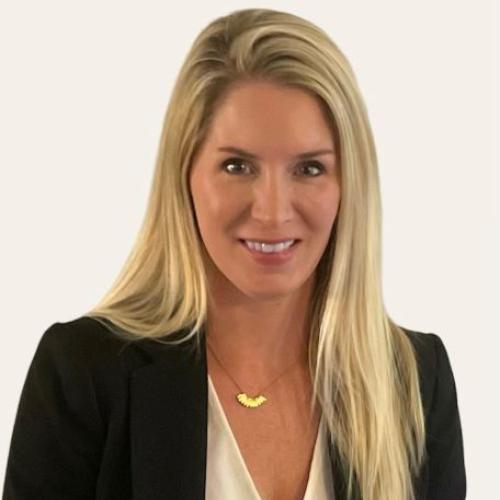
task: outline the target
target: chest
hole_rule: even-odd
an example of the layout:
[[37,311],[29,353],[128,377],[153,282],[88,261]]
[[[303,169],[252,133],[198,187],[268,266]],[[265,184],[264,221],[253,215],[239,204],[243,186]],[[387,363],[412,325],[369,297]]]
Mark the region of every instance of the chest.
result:
[[293,499],[302,500],[307,486],[319,424],[319,411],[309,412],[304,388],[291,394],[283,385],[274,390],[269,390],[264,394],[269,400],[257,408],[247,408],[239,404],[236,400],[237,389],[223,378],[212,374],[211,377],[220,402],[246,467],[258,492],[263,500]]

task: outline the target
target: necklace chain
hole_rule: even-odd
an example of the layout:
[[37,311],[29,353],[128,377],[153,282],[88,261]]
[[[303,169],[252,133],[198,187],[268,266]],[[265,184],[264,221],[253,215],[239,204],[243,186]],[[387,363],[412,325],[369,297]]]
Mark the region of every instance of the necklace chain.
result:
[[253,408],[258,406],[268,399],[261,394],[276,381],[284,375],[294,366],[300,361],[301,356],[298,357],[296,361],[289,366],[286,370],[276,377],[267,385],[261,391],[257,393],[258,395],[255,399],[250,397],[242,390],[240,386],[224,366],[216,354],[210,342],[207,337],[206,341],[209,348],[217,362],[237,387],[240,392],[236,397],[238,401],[244,406],[251,407]]

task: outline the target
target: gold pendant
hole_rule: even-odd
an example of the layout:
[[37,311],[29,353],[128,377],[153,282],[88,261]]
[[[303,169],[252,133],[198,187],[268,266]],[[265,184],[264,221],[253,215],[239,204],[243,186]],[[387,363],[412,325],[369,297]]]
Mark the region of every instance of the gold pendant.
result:
[[255,408],[261,405],[266,401],[267,401],[267,398],[262,395],[260,395],[254,398],[250,397],[245,393],[239,393],[236,397],[239,403],[248,408]]

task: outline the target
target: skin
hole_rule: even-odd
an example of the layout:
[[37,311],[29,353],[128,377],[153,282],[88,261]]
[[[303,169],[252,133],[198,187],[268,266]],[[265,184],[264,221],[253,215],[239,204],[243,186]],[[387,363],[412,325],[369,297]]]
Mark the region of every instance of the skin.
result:
[[[211,260],[208,272],[211,294],[207,327],[207,337],[217,356],[231,376],[246,387],[257,390],[300,360],[298,366],[307,367],[307,333],[306,315],[314,281],[316,267],[327,245],[338,211],[340,199],[340,175],[333,132],[317,99],[305,91],[268,82],[250,81],[232,87],[216,108],[210,129],[191,166],[189,184],[199,230]],[[239,239],[273,239],[291,236],[301,240],[288,263],[276,266],[264,266],[256,261]],[[260,157],[256,160],[240,154],[218,150],[227,146],[239,148]],[[299,160],[296,155],[315,150],[330,150],[334,152]],[[214,362],[209,360],[209,371]]]

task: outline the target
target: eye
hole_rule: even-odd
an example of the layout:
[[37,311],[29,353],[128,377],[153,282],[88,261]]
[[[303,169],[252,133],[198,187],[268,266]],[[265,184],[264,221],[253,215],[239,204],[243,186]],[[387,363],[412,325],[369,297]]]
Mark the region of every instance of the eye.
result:
[[[231,175],[237,175],[242,172],[241,165],[246,165],[246,161],[240,158],[229,158],[223,162],[220,168]],[[316,177],[320,175],[325,171],[325,167],[319,162],[315,161],[311,161],[303,164],[298,168],[303,171],[305,166],[307,170],[317,172],[310,175],[306,174],[306,177]]]
[[241,169],[239,168],[233,168],[235,166],[237,167],[243,164],[246,161],[239,158],[229,158],[222,163],[221,168],[222,169],[228,173],[232,175],[234,175],[238,174]]
[[325,171],[325,167],[319,162],[315,161],[311,161],[313,162],[310,162],[303,164],[305,167],[312,167],[313,170],[319,171],[319,173],[312,175],[308,175],[311,177],[315,177],[320,175]]

